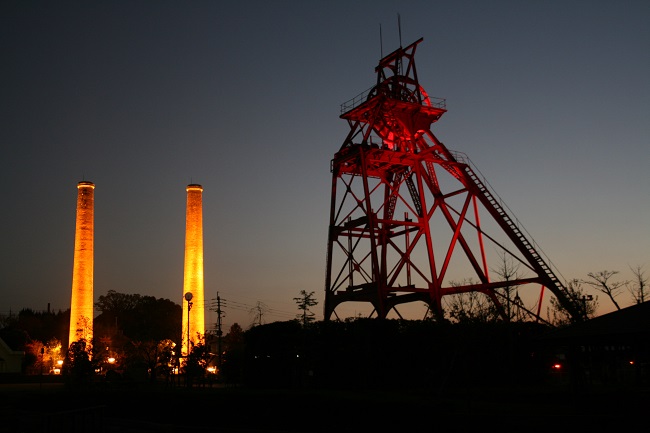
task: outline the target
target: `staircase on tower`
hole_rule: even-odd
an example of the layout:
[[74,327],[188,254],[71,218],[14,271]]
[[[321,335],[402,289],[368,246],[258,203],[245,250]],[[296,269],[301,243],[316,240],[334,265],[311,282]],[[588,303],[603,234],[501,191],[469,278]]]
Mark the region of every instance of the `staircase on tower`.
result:
[[419,84],[414,55],[422,38],[408,46],[400,48],[382,58],[375,69],[377,79],[374,86],[342,105],[340,117],[348,122],[349,131],[331,163],[332,185],[327,251],[324,317],[328,320],[365,310],[370,318],[403,317],[402,311],[414,311],[440,319],[453,308],[454,297],[467,296],[478,302],[489,301],[498,315],[505,320],[543,320],[552,296],[573,320],[584,318],[576,293],[562,282],[549,261],[465,154],[448,149],[430,130],[446,111],[446,100],[429,96]]

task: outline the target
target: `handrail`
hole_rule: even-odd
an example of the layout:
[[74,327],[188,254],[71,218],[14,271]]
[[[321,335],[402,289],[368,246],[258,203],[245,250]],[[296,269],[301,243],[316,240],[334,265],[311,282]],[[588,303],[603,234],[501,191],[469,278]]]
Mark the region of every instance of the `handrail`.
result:
[[365,102],[369,93],[374,87],[374,85],[355,96],[351,99],[341,104],[340,109],[341,114],[345,113],[355,108]]
[[489,190],[492,195],[498,200],[500,206],[508,211],[508,217],[511,219],[518,229],[526,234],[526,239],[534,246],[535,250],[543,256],[550,269],[552,270],[554,274],[559,275],[563,280],[565,285],[568,285],[567,280],[561,273],[557,267],[530,234],[523,225],[516,217],[513,212],[499,195],[495,191],[495,190],[478,168],[465,153],[457,151],[450,151],[455,160],[469,166],[475,173]]
[[[375,87],[376,86],[372,86],[345,102],[340,105],[340,114],[346,113],[361,105],[367,100],[368,96]],[[446,99],[444,98],[426,96],[425,99],[428,99],[431,106],[437,108],[446,109]]]

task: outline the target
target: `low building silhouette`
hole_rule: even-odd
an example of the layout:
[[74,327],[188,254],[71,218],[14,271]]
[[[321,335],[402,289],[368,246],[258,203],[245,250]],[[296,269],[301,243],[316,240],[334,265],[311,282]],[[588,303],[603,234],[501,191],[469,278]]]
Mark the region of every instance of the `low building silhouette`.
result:
[[25,355],[25,351],[20,351],[14,350],[6,344],[6,342],[0,337],[0,374],[12,374],[21,373],[22,369],[22,363]]
[[650,384],[650,301],[596,317],[590,320],[552,331],[539,340],[541,346],[556,366],[558,373],[575,385],[587,387],[598,386],[630,386]]

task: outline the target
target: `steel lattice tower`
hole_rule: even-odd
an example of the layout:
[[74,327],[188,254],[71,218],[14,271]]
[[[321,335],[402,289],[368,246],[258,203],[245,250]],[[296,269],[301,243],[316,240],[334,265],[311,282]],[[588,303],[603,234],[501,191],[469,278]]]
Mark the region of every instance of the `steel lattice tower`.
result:
[[[437,318],[443,317],[443,296],[466,293],[482,293],[490,299],[505,320],[527,316],[542,320],[540,316],[545,290],[549,289],[574,320],[582,318],[580,305],[575,295],[562,284],[536,244],[524,235],[525,231],[483,180],[465,155],[449,151],[429,129],[446,111],[446,100],[428,96],[418,81],[414,58],[420,39],[405,48],[401,47],[383,58],[375,69],[377,76],[376,85],[341,106],[341,118],[347,120],[350,130],[331,163],[332,185],[326,271],[325,320],[330,320],[342,302],[371,303],[371,317],[386,318],[391,311],[402,317],[397,307],[407,303],[423,301]],[[516,272],[495,272],[500,262]]]

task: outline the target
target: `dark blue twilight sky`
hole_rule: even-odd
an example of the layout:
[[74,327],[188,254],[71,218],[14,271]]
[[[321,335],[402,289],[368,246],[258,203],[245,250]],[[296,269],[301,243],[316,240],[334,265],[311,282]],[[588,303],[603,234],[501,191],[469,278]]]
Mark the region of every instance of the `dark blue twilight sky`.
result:
[[[249,310],[261,302],[267,307],[263,322],[292,319],[298,311],[292,299],[303,289],[317,293],[316,318],[322,318],[330,186],[330,160],[345,138],[349,126],[338,117],[340,104],[373,85],[378,58],[399,47],[398,13],[403,47],[423,36],[415,58],[421,83],[430,95],[446,98],[448,111],[432,130],[448,148],[466,153],[566,279],[586,278],[589,271],[618,270],[617,280],[632,279],[630,267],[643,266],[650,274],[650,4],[647,0],[433,1],[106,1],[4,1],[0,6],[0,115],[0,181],[2,242],[0,246],[0,315],[23,308],[67,310],[70,300],[77,182],[85,179],[95,183],[95,298],[111,290],[170,299],[180,304],[182,298],[185,188],[190,182],[203,184],[206,299],[219,295],[228,301],[224,327],[236,322],[246,329],[255,319]],[[206,323],[212,327],[217,315],[206,308]],[[601,296],[601,313],[611,310],[611,304]],[[618,301],[628,306],[632,299],[623,291]],[[338,314],[353,316],[359,312],[351,308]]]

